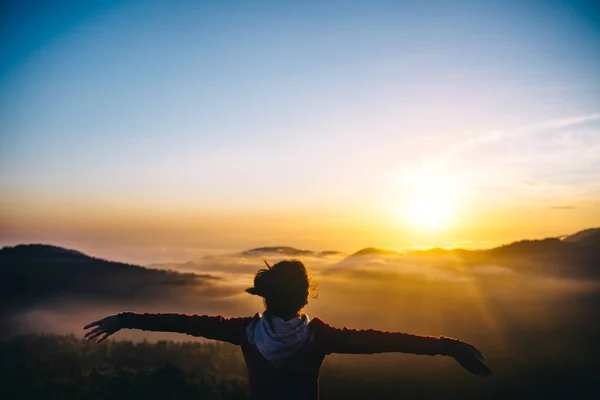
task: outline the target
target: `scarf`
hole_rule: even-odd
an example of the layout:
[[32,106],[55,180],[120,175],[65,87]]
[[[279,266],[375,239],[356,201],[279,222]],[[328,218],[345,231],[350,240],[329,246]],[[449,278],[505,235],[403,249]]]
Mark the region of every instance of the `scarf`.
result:
[[276,367],[280,367],[285,365],[286,361],[299,350],[310,336],[309,325],[309,317],[305,314],[286,321],[266,311],[259,318],[253,320],[248,326],[246,331],[248,338],[250,344],[256,345],[259,352]]

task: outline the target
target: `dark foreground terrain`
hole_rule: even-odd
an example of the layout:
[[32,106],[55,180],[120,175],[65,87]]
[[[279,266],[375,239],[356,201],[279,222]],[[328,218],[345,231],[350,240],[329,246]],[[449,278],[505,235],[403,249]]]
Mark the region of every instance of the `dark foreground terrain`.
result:
[[[160,341],[152,344],[145,342],[115,341],[100,345],[88,343],[74,336],[42,335],[27,335],[0,342],[1,364],[0,399],[244,399],[247,395],[246,373],[241,353],[236,346],[214,343]],[[523,354],[521,359],[495,359],[496,375],[490,378],[473,377],[463,371],[451,360],[440,357],[421,357],[397,354],[372,356],[331,356],[324,364],[321,383],[322,399],[351,398],[355,399],[438,398],[524,398],[528,399],[567,398],[594,398],[599,393],[600,361],[582,359],[579,365],[557,359],[554,364],[540,365],[534,370],[527,365],[536,364],[529,354]]]

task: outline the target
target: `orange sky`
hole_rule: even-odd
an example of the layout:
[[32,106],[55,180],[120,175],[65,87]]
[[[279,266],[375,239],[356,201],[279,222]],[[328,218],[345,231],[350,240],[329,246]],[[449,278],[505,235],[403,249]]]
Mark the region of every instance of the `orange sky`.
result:
[[314,250],[335,250],[350,252],[369,246],[400,250],[406,248],[437,247],[468,247],[483,248],[527,238],[538,238],[568,234],[593,226],[600,226],[600,217],[597,203],[570,209],[553,209],[538,207],[463,210],[460,217],[447,226],[436,229],[422,229],[385,210],[374,209],[370,212],[318,211],[305,210],[294,212],[260,210],[234,211],[216,210],[211,212],[163,207],[155,209],[146,208],[114,209],[88,208],[88,205],[52,206],[38,204],[27,207],[20,204],[14,208],[4,207],[0,216],[2,223],[1,239],[4,245],[34,242],[51,243],[84,251],[97,256],[141,263],[164,261],[183,261],[209,253],[242,250],[253,247],[272,245],[287,245]]

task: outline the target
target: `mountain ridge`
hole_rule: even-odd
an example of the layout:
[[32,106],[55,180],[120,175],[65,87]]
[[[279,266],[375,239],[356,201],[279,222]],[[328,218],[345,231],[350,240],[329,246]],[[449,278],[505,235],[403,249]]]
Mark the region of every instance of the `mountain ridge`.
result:
[[[555,252],[559,247],[586,246],[600,246],[600,228],[589,228],[577,232],[573,234],[560,237],[551,237],[540,239],[524,239],[486,249],[477,249],[471,250],[460,248],[445,249],[437,247],[424,250],[407,250],[403,252],[375,247],[365,247],[349,255],[346,259],[373,255],[382,256],[400,256],[404,255],[429,256],[435,256],[447,254],[451,254],[464,256],[470,254],[482,253],[486,252],[497,255],[505,255],[513,253],[537,253],[543,251]],[[0,249],[0,258],[8,251],[14,254],[46,256],[61,256],[86,257],[97,260],[151,270],[164,271],[164,269],[155,267],[170,265],[175,266],[195,263],[193,261],[149,264],[149,266],[142,266],[90,256],[79,251],[58,246],[38,243],[31,244],[21,244],[13,246],[5,246]],[[290,246],[278,245],[280,246],[266,246],[249,249],[233,254],[248,257],[256,257],[278,255],[294,257],[308,256],[323,257],[345,254],[343,252],[330,250],[324,251],[315,251],[297,248]]]
[[168,299],[175,288],[179,291],[191,289],[210,284],[222,279],[206,274],[180,273],[168,270],[152,269],[141,266],[91,257],[81,252],[52,245],[36,244],[22,244],[14,246],[6,246],[0,249],[0,316],[8,312],[14,313],[25,307],[40,303],[45,303],[60,298],[87,299],[91,300],[102,299],[124,300],[129,302],[147,299]]
[[[183,288],[209,284],[223,279],[212,275],[151,268],[92,257],[76,250],[38,243],[3,247],[0,251],[0,299],[6,304],[16,299],[27,300],[36,299],[41,300],[62,294],[72,294],[87,297],[105,297],[125,299],[150,298],[169,294],[170,288]],[[547,273],[563,276],[600,278],[600,228],[592,228],[567,236],[568,240],[556,237],[537,240],[522,240],[485,250],[445,249],[436,248],[422,251],[409,251],[404,253],[372,247],[366,247],[332,264],[331,270],[359,266],[377,257],[405,259],[409,257],[426,260],[430,257],[452,256],[454,261],[469,266],[498,263],[509,266],[519,271]],[[252,249],[236,254],[243,257],[252,256],[277,255],[287,257],[315,256],[319,254],[343,254],[338,252],[315,252],[287,246],[272,246]]]

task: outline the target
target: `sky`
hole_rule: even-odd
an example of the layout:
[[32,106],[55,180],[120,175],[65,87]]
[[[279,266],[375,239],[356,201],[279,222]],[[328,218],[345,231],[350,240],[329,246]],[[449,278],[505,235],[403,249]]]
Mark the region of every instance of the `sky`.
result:
[[600,224],[600,6],[595,1],[308,1],[304,2],[238,1],[24,1],[2,1],[0,16],[0,245],[37,242],[63,245],[101,256],[139,262],[182,260],[210,252],[269,245],[290,245],[318,250],[354,251],[366,246],[400,249],[410,247],[487,247],[519,239],[563,235]]

